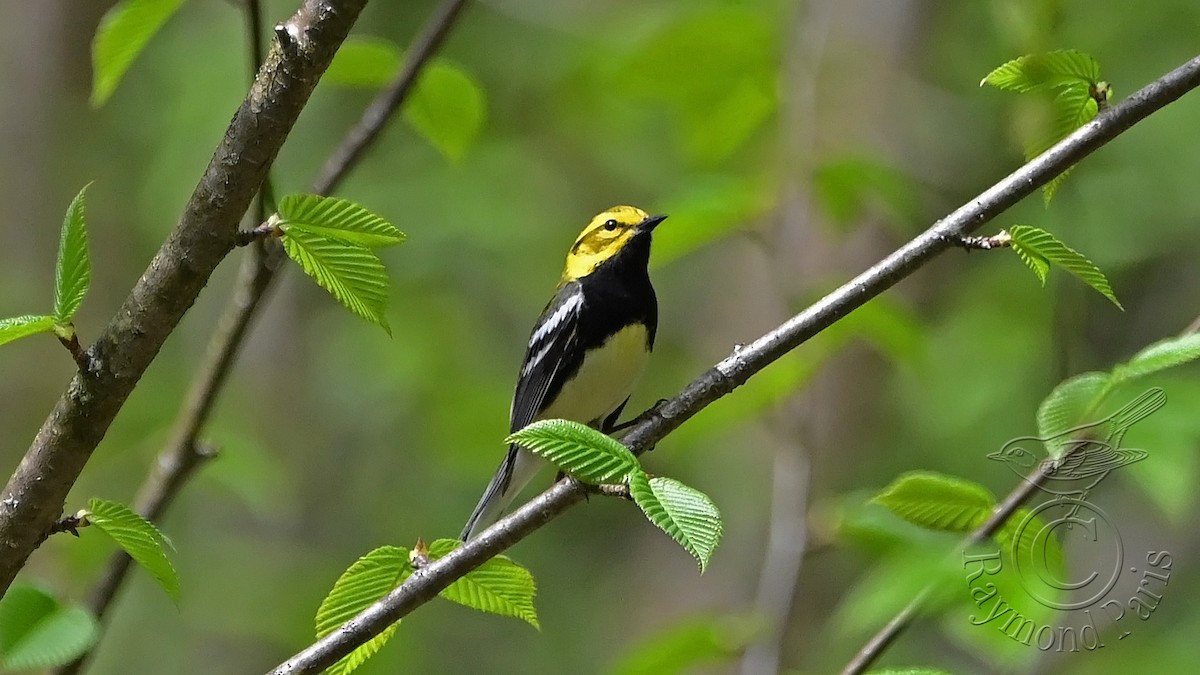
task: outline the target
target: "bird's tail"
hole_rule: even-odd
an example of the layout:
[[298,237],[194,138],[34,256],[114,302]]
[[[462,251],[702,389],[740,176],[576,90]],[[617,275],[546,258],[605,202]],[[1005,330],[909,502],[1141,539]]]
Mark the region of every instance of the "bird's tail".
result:
[[467,522],[460,537],[464,542],[469,540],[499,519],[504,510],[545,464],[544,460],[516,445],[512,445],[496,473],[489,483],[484,493]]
[[1113,448],[1118,447],[1126,431],[1133,425],[1157,411],[1166,403],[1166,397],[1164,392],[1161,388],[1155,387],[1148,390],[1130,402],[1112,415],[1108,421],[1110,433],[1108,439],[1103,439],[1111,444]]

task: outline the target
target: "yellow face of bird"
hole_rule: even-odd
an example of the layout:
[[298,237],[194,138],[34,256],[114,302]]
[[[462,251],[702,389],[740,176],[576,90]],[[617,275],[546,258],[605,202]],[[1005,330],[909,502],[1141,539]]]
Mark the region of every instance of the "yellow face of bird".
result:
[[595,216],[580,234],[568,254],[562,278],[563,283],[575,280],[588,275],[597,267],[618,253],[637,233],[637,226],[650,217],[647,213],[635,207],[629,206],[616,206]]

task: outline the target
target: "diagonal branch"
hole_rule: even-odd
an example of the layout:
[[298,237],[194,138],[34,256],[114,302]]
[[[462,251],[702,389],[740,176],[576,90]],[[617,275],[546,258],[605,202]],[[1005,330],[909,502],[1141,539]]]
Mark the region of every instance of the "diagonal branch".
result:
[[363,116],[325,163],[313,185],[313,192],[324,195],[332,191],[358,162],[391,117],[411,92],[423,68],[440,46],[466,4],[466,0],[444,0],[414,39],[407,53],[403,69],[393,82],[376,97],[364,112]]
[[[995,508],[986,521],[968,535],[961,544],[960,549],[981,543],[995,535],[1016,512],[1040,487],[1052,473],[1056,464],[1048,460],[1035,467]],[[864,645],[851,659],[843,669],[840,675],[860,675],[890,646],[918,615],[932,591],[932,587],[926,587],[907,604],[874,635]],[[1080,451],[1082,444],[1074,451]]]
[[236,228],[317,83],[367,0],[306,0],[294,16],[280,27],[279,35],[287,37],[286,44],[275,43],[247,97],[239,107],[177,225],[121,307],[89,350],[93,367],[74,376],[0,496],[0,592],[6,592],[14,577],[60,515],[67,494],[136,384],[216,268],[233,247]]
[[[638,455],[711,403],[734,389],[771,363],[920,268],[959,239],[989,221],[1115,137],[1200,84],[1200,57],[1196,57],[1133,94],[943,219],[892,254],[760,339],[739,349],[698,378],[646,420],[635,425],[622,441]],[[583,499],[586,487],[565,479],[484,531],[481,535],[417,572],[379,602],[272,670],[270,675],[290,675],[319,672],[438,594],[443,589]]]

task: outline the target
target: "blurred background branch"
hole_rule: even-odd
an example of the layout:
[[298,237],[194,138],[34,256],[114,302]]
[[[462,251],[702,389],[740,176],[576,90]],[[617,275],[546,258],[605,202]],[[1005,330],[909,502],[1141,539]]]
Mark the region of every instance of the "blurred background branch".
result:
[[232,248],[234,232],[319,79],[363,7],[365,0],[307,0],[288,24],[297,42],[291,52],[274,51],[236,115],[178,224],[124,304],[89,351],[97,368],[75,377],[38,434],[0,499],[0,591],[5,591],[60,514],[66,496],[93,452],[147,367],[203,287],[209,275]]

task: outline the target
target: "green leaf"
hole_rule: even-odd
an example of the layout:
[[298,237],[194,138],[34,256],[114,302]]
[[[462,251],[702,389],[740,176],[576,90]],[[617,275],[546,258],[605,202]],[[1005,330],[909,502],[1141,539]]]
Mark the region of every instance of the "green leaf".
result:
[[[316,638],[323,638],[385,596],[404,581],[413,571],[408,551],[402,547],[386,546],[375,549],[361,557],[341,575],[320,605],[315,618]],[[328,675],[347,675],[380,650],[400,625],[396,622],[342,658],[327,671]]]
[[169,540],[151,523],[125,505],[119,503],[94,498],[88,501],[88,521],[115,541],[136,562],[152,575],[171,599],[178,605],[180,597],[180,585],[177,573],[167,555],[167,548],[171,546]]
[[[1074,50],[1065,50],[1048,53],[1027,55],[1004,64],[991,72],[980,82],[981,86],[989,84],[1000,89],[1023,93],[1056,91],[1052,104],[1053,123],[1047,131],[1025,145],[1026,160],[1033,159],[1095,117],[1099,109],[1096,96],[1102,95],[1107,99],[1109,89],[1107,84],[1100,81],[1099,64],[1090,55]],[[1048,182],[1043,189],[1044,200],[1047,206],[1070,172],[1068,168]]]
[[546,459],[567,473],[581,481],[593,484],[622,483],[628,475],[640,471],[638,461],[625,446],[608,436],[581,423],[556,419],[535,422],[507,437],[505,443],[516,444]]
[[55,300],[54,318],[59,325],[69,323],[80,306],[89,288],[91,272],[85,217],[85,194],[88,186],[84,186],[72,201],[65,216],[60,239],[56,271]]
[[814,196],[835,223],[844,230],[860,221],[870,206],[883,213],[889,222],[906,226],[916,221],[920,213],[917,191],[910,177],[899,170],[869,158],[852,156],[833,159],[817,166],[813,175]]
[[[1099,108],[1086,83],[1061,88],[1053,100],[1052,107],[1054,118],[1049,130],[1039,138],[1026,146],[1025,155],[1027,161],[1038,156],[1096,117]],[[1042,188],[1044,201],[1047,206],[1070,172],[1072,167],[1069,167],[1056,176]]]
[[395,245],[404,241],[405,235],[388,221],[353,202],[341,199],[304,194],[286,195],[279,203],[280,227],[286,233],[299,229],[324,237],[367,248],[379,248]]
[[396,76],[400,69],[403,59],[402,51],[395,43],[382,38],[352,35],[343,42],[323,77],[323,81],[342,86],[357,87],[380,88],[389,84]]
[[97,622],[88,611],[77,605],[64,605],[42,589],[26,585],[14,585],[0,600],[0,669],[7,671],[54,668],[71,662],[95,644],[99,633]]
[[676,480],[663,477],[650,478],[641,470],[631,473],[629,484],[631,495],[650,521],[667,533],[696,559],[702,572],[707,568],[723,533],[723,524],[717,507],[706,495]]
[[385,315],[389,289],[386,271],[380,259],[369,249],[319,235],[302,228],[293,228],[281,239],[286,252],[312,278],[355,314],[378,325],[391,334]]
[[914,471],[902,475],[872,500],[886,507],[898,516],[919,526],[939,531],[968,532],[982,524],[990,514],[995,504],[995,499],[987,489],[975,483],[955,477],[932,472]]
[[1109,374],[1101,372],[1089,372],[1071,378],[1059,384],[1040,404],[1036,416],[1039,435],[1051,457],[1057,459],[1065,452],[1067,442],[1073,439],[1065,433],[1093,420],[1102,400],[1111,387]]
[[999,89],[1023,93],[1048,90],[1066,85],[1078,84],[1091,85],[1099,83],[1100,74],[1099,65],[1090,55],[1074,50],[1063,50],[1048,53],[1026,55],[1001,65],[983,78],[979,86],[990,85]]
[[1047,280],[1050,267],[1049,261],[1037,252],[1029,249],[1020,243],[1013,242],[1011,248],[1018,256],[1034,273],[1038,278],[1042,285],[1044,286]]
[[[1015,225],[1008,230],[1012,247],[1022,259],[1039,257],[1064,269],[1103,295],[1119,308],[1123,308],[1113,292],[1105,275],[1089,260],[1081,254],[1068,247],[1048,232],[1039,228],[1025,225]],[[1039,274],[1044,284],[1046,273]],[[1033,264],[1027,262],[1032,268]]]
[[0,320],[0,345],[34,334],[54,331],[55,318],[50,316],[24,315],[16,317]]
[[435,60],[424,69],[404,109],[405,118],[414,129],[450,160],[457,161],[463,157],[482,129],[486,114],[485,96],[481,85],[465,71],[443,60]]
[[1123,382],[1142,377],[1181,365],[1200,358],[1200,333],[1192,333],[1185,335],[1167,339],[1153,344],[1138,352],[1128,361],[1115,367],[1112,372],[1112,377],[1115,382]]
[[765,633],[763,620],[733,616],[702,616],[691,617],[653,633],[643,639],[609,671],[613,675],[673,675],[693,672],[702,666],[732,662],[741,655],[746,648]]
[[[490,559],[440,592],[442,598],[480,611],[522,619],[534,627],[540,629],[534,601],[536,585],[531,573],[525,568],[502,555]],[[450,539],[439,539],[429,544],[429,554],[431,559],[441,558],[460,546],[462,542]]]
[[129,67],[148,42],[174,13],[182,6],[184,0],[123,0],[108,10],[102,19],[92,43],[93,83],[91,106],[98,107],[105,103],[117,86]]

